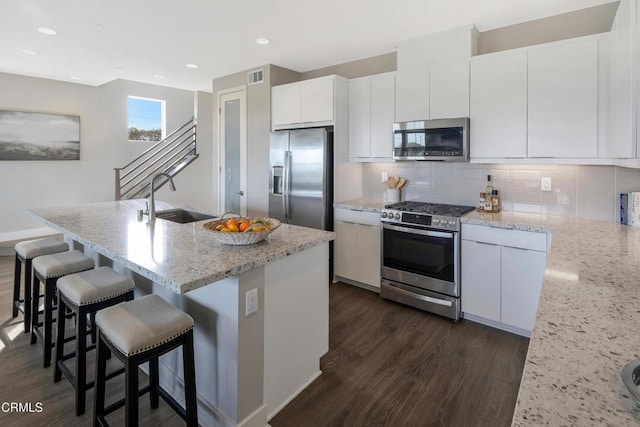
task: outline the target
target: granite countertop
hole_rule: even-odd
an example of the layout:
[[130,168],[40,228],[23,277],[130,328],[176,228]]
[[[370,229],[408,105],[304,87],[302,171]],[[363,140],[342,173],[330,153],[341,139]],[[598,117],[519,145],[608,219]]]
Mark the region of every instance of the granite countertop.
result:
[[[224,278],[237,275],[270,262],[324,243],[334,239],[334,233],[314,229],[283,224],[264,241],[253,245],[233,246],[223,244],[214,239],[213,234],[202,226],[208,219],[187,224],[180,224],[158,218],[153,225],[147,223],[146,217],[141,222],[137,218],[137,210],[145,207],[145,200],[132,200],[87,204],[68,207],[32,208],[29,213],[49,226],[102,255],[122,264],[131,270],[180,294],[193,290]],[[177,206],[156,201],[157,211]]]
[[553,233],[535,325],[530,342],[512,425],[517,426],[544,425],[583,426],[590,425],[640,426],[640,411],[636,409],[619,376],[622,367],[632,359],[640,357],[640,335],[637,327],[640,321],[640,229],[614,222],[509,212],[495,214],[472,212],[463,217],[462,222],[467,223]]
[[383,209],[385,204],[383,200],[377,199],[358,198],[345,201],[339,202],[334,203],[334,208],[347,209],[359,211],[370,212],[379,212]]

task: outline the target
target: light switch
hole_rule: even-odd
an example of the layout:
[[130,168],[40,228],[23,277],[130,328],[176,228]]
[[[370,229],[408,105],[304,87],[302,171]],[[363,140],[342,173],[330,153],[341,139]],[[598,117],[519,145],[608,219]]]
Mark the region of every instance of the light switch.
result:
[[541,191],[551,191],[551,177],[541,177]]

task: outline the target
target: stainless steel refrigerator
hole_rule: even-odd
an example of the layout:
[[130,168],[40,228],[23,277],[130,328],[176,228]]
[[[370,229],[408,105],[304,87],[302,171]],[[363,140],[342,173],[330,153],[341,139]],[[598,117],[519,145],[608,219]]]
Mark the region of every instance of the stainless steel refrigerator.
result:
[[309,128],[307,129],[285,130],[271,133],[270,150],[269,216],[278,219],[284,223],[325,230],[333,231],[333,135],[332,128]]

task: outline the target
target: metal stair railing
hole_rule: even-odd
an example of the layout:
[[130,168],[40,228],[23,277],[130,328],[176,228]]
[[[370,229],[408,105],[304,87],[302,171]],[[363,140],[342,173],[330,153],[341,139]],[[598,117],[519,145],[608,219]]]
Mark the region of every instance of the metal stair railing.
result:
[[[150,191],[150,178],[158,172],[165,172],[173,177],[198,157],[196,142],[196,130],[197,124],[196,119],[192,117],[189,121],[173,131],[165,138],[149,148],[123,167],[114,168],[115,174],[115,200],[128,199],[148,196]],[[160,180],[155,188],[160,188],[167,180]]]

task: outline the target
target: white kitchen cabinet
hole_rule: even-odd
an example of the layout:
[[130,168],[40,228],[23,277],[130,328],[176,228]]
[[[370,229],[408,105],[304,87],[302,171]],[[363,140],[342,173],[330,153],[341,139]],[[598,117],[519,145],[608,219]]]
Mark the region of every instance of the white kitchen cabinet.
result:
[[356,224],[350,222],[336,221],[334,228],[336,236],[334,243],[334,271],[335,275],[356,280],[358,276],[356,267],[355,256],[356,252],[357,230]]
[[396,72],[395,100],[395,121],[400,122],[425,120],[429,118],[429,68],[418,68]]
[[528,51],[528,157],[583,158],[597,158],[598,116],[598,40],[588,39],[549,46],[538,47]]
[[335,209],[335,224],[334,228],[336,235],[334,243],[334,274],[340,278],[354,282],[368,285],[378,289],[380,285],[380,256],[381,234],[379,213],[354,211],[347,209]]
[[395,88],[395,73],[387,73],[350,80],[349,92],[349,156],[351,161],[383,161],[392,159]]
[[500,321],[501,305],[501,289],[500,268],[495,267],[500,265],[501,255],[501,248],[497,245],[474,241],[462,240],[461,249],[462,256],[461,271],[462,294],[461,299],[463,312],[470,313],[498,322]]
[[291,125],[331,122],[334,118],[334,84],[335,76],[329,76],[272,87],[272,127],[279,127]]
[[425,68],[398,71],[396,77],[396,101],[395,118],[397,122],[447,118],[469,117],[469,61],[459,62]]
[[469,117],[469,61],[439,66],[433,66],[430,70],[430,119]]
[[462,310],[467,318],[524,335],[529,335],[533,328],[546,265],[547,237],[546,233],[542,233],[466,224],[462,224],[461,267],[461,294]]
[[527,158],[527,53],[523,51],[513,53],[503,53],[474,58],[470,65],[470,141],[470,158]]
[[505,246],[501,248],[501,289],[502,293],[501,312],[501,321],[506,324],[530,331],[534,328],[537,306],[544,277],[546,262],[546,252]]

